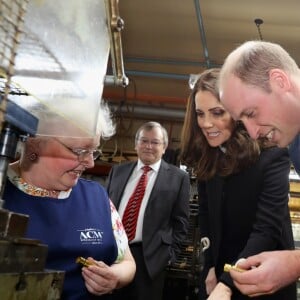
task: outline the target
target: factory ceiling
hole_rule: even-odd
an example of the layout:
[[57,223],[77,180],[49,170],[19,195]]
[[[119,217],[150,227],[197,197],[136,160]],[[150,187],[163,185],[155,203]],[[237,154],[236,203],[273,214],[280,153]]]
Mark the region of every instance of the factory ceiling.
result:
[[123,53],[125,73],[129,79],[129,84],[126,88],[109,86],[104,88],[104,98],[116,109],[132,112],[135,117],[145,115],[149,118],[154,117],[182,120],[189,90],[188,82],[190,74],[198,73],[207,68],[221,66],[228,53],[244,41],[252,39],[260,39],[280,43],[300,64],[300,53],[299,49],[300,35],[300,1],[296,0],[225,0],[130,0],[126,1],[119,1],[119,13],[125,24],[122,34]]
[[[107,160],[111,158],[118,162],[135,155],[134,146],[134,136],[137,128],[145,121],[154,120],[161,122],[167,129],[170,141],[169,148],[173,150],[180,148],[180,137],[187,99],[189,94],[189,79],[191,74],[197,74],[208,68],[222,66],[225,58],[231,51],[246,40],[258,39],[280,43],[300,65],[300,53],[299,49],[300,35],[300,0],[225,0],[119,0],[118,11],[125,24],[121,32],[124,68],[129,83],[126,87],[110,85],[105,85],[103,95],[111,107],[117,122],[117,131],[113,139],[102,144]],[[34,23],[36,19],[47,20],[52,16],[47,6],[58,12],[59,22],[54,22],[53,26],[46,25],[46,29],[40,28],[41,35],[47,43],[36,43],[36,35],[26,35],[23,43],[32,47],[23,47],[24,52],[19,51],[17,58],[30,54],[38,69],[27,59],[25,60],[31,69],[16,68],[20,75],[34,75],[40,77],[65,79],[65,70],[59,68],[70,64],[58,64],[59,60],[52,57],[54,52],[59,52],[64,59],[73,60],[76,52],[80,62],[82,57],[81,51],[75,52],[73,47],[67,47],[70,35],[63,41],[55,44],[52,38],[47,38],[47,33],[52,32],[54,38],[64,35],[64,30],[54,30],[61,24],[78,21],[84,21],[92,25],[91,15],[95,15],[88,3],[80,0],[70,2],[55,0],[48,0],[42,17],[38,15],[28,19]],[[90,46],[95,47],[97,39],[102,36],[99,28],[95,27],[96,33],[83,34],[85,40],[91,40]],[[28,13],[32,12],[30,4],[39,6],[39,1],[29,1]],[[72,84],[70,90],[63,86],[63,92],[69,94],[75,92]],[[31,31],[40,27],[34,25],[25,27]],[[108,68],[108,76],[113,74],[110,62]],[[84,28],[73,26],[81,33]],[[99,90],[98,81],[91,81],[96,86]],[[102,57],[98,48],[94,53]],[[76,112],[82,114],[81,106]],[[38,55],[41,51],[41,61]],[[55,69],[49,67],[54,64]],[[92,67],[98,70],[93,63]],[[86,10],[82,11],[83,6]]]

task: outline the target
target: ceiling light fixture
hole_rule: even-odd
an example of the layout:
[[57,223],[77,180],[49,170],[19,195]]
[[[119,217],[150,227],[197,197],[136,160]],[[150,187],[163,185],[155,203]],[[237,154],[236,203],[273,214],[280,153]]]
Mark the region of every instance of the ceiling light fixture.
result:
[[254,21],[257,27],[258,32],[260,39],[260,40],[264,40],[263,39],[260,27],[261,25],[262,23],[263,25],[263,20],[259,18],[256,18]]

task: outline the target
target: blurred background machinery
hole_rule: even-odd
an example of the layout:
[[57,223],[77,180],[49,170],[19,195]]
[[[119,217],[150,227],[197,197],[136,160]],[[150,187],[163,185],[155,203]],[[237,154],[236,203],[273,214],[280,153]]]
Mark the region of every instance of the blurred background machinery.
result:
[[197,182],[196,178],[189,169],[191,185],[189,207],[190,205],[190,213],[188,233],[182,245],[180,254],[175,262],[167,268],[167,277],[164,292],[164,299],[166,300],[170,299],[177,300],[194,300],[199,299],[200,278],[204,265],[204,252],[210,245],[208,238],[200,239],[199,216],[199,201],[197,189]]

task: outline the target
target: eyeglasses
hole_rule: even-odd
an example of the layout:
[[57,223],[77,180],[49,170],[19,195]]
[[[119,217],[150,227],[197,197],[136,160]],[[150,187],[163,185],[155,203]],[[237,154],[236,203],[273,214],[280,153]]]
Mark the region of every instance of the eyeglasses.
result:
[[149,144],[153,147],[157,147],[163,144],[164,144],[164,143],[158,140],[150,140],[143,138],[139,138],[141,139],[138,139],[139,144],[143,146],[149,145]]
[[57,141],[67,149],[77,156],[79,162],[83,161],[92,155],[93,160],[95,160],[101,156],[102,152],[100,149],[92,149],[94,150],[86,149],[79,149],[81,148],[74,149],[69,147],[60,141],[58,139]]
[[102,153],[100,149],[91,150],[81,149],[75,149],[67,148],[75,154],[77,155],[79,161],[81,161],[85,160],[88,156],[92,155],[93,159],[94,160],[95,160],[100,157]]

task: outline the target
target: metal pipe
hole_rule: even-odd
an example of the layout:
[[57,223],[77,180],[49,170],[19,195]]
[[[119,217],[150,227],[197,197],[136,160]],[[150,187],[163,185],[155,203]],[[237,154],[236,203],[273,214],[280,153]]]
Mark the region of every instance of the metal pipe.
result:
[[152,64],[171,65],[186,65],[193,66],[206,67],[206,65],[204,62],[194,61],[175,60],[167,59],[148,58],[136,57],[124,57],[124,61],[128,63],[147,63]]
[[114,114],[119,113],[126,115],[124,116],[132,117],[136,116],[140,117],[144,116],[159,117],[166,117],[169,119],[183,120],[185,115],[185,110],[183,109],[166,108],[150,106],[144,106],[132,104],[133,105],[125,105],[109,104],[109,105],[111,109]]
[[140,71],[136,70],[128,70],[126,73],[129,75],[135,76],[154,77],[172,79],[184,80],[188,81],[189,79],[189,75],[180,74],[176,74],[159,72]]

